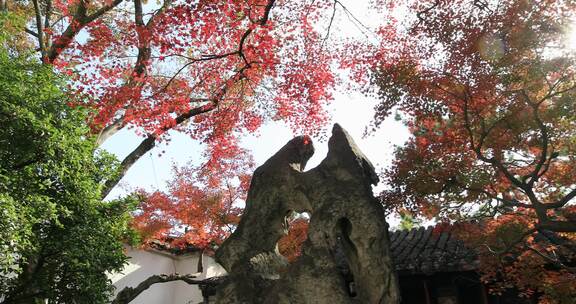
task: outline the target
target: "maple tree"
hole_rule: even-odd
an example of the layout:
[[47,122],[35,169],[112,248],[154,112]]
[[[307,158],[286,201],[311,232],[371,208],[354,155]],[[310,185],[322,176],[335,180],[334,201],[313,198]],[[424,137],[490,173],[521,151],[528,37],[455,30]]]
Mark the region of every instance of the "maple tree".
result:
[[188,133],[191,137],[206,144],[210,152],[208,163],[216,164],[223,146],[233,148],[238,133],[255,131],[265,119],[284,119],[294,127],[310,131],[316,130],[325,123],[326,115],[322,107],[331,98],[330,87],[336,82],[329,66],[332,58],[313,25],[329,6],[330,1],[312,2],[261,0],[239,1],[162,1],[154,4],[139,1],[34,0],[30,4],[36,27],[25,30],[36,40],[43,62],[51,64],[74,79],[73,86],[79,95],[88,96],[81,104],[97,109],[91,123],[100,144],[123,128],[134,128],[144,139],[122,162],[121,175],[107,182],[105,195],[113,188],[132,165],[160,141],[168,139],[167,132],[171,130]]
[[326,36],[320,34],[317,22],[336,9],[333,1],[278,1],[274,0],[218,1],[196,1],[50,0],[14,1],[0,1],[1,11],[22,13],[29,21],[19,27],[28,35],[25,40],[20,33],[11,43],[14,52],[36,51],[42,63],[69,77],[69,106],[91,108],[91,116],[87,120],[99,146],[122,129],[130,129],[142,137],[142,142],[121,161],[118,172],[104,176],[101,197],[106,197],[135,162],[161,142],[170,140],[169,131],[183,132],[205,145],[206,152],[200,156],[201,166],[175,169],[176,175],[166,192],[139,192],[142,201],[134,217],[133,226],[139,230],[145,239],[157,238],[174,241],[175,245],[208,248],[225,238],[240,213],[235,204],[243,197],[247,183],[246,169],[251,166],[249,159],[239,146],[238,135],[256,131],[265,120],[284,120],[294,129],[313,134],[323,126],[327,117],[323,107],[331,98],[331,87],[337,82],[330,67],[334,57]]
[[173,169],[175,174],[168,188],[168,193],[157,191],[150,194],[140,189],[139,193],[143,200],[135,214],[133,222],[133,226],[142,236],[144,243],[159,240],[169,243],[175,247],[184,247],[192,244],[196,249],[204,249],[209,252],[222,242],[233,230],[238,222],[242,210],[241,206],[246,197],[250,180],[253,164],[247,151],[241,150],[229,150],[233,153],[218,171],[209,166],[196,166],[192,165]]
[[278,244],[278,249],[281,254],[290,262],[294,262],[301,254],[302,247],[307,238],[308,227],[310,221],[309,216],[296,215],[291,218],[288,222],[289,226],[286,235],[279,239]]
[[[381,101],[375,110],[374,129],[395,110],[411,130],[412,136],[406,145],[397,149],[393,165],[383,173],[388,188],[381,195],[382,201],[397,210],[449,222],[479,220],[481,224],[474,224],[475,228],[461,229],[463,237],[476,247],[481,257],[482,280],[492,284],[493,293],[514,286],[526,296],[536,293],[543,303],[571,301],[576,293],[576,272],[573,266],[574,251],[561,250],[576,239],[575,197],[576,193],[575,107],[576,87],[574,51],[567,47],[569,30],[574,27],[576,8],[572,1],[405,1],[404,5],[381,0],[380,5],[390,10],[389,22],[380,29],[381,45],[368,45],[357,53],[372,52],[361,60],[347,63],[359,80],[365,79],[367,67],[373,71],[370,83],[375,85]],[[403,20],[394,19],[393,11],[403,9],[411,13]],[[541,240],[551,232],[552,238]]]
[[[221,184],[232,175],[218,181],[213,177],[202,181],[211,172],[222,172],[230,161],[242,163],[249,159],[235,157],[246,154],[239,148],[238,135],[255,131],[266,119],[285,120],[295,129],[314,134],[325,124],[327,116],[323,107],[331,98],[331,88],[336,80],[329,66],[334,57],[315,24],[334,8],[332,1],[284,1],[266,0],[230,1],[137,1],[36,0],[28,2],[2,1],[2,10],[23,12],[31,18],[25,30],[43,63],[70,77],[71,105],[92,108],[95,114],[88,119],[99,146],[121,129],[129,128],[142,137],[142,142],[122,160],[118,174],[112,174],[106,181],[101,196],[106,197],[135,162],[161,142],[170,140],[169,131],[183,132],[204,144],[206,151],[202,156],[203,167],[184,169],[189,173],[179,175],[170,186],[169,193],[140,193],[144,199],[134,224],[146,237],[164,237],[173,232],[175,222],[191,225],[191,221],[205,223],[211,215],[197,213],[205,218],[194,219],[179,208],[190,207],[184,201],[198,201],[202,195],[203,202],[231,199]],[[199,236],[193,243],[203,248],[211,237],[223,238],[202,230],[211,236]],[[222,207],[211,211],[213,220],[217,213],[226,211]]]

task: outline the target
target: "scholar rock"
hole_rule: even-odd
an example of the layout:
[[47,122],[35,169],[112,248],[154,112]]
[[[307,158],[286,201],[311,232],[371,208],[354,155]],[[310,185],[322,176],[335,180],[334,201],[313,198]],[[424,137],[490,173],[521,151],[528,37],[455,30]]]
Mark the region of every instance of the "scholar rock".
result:
[[[325,304],[366,303],[390,304],[400,302],[397,282],[390,256],[388,232],[383,207],[373,196],[371,186],[379,181],[370,162],[357,147],[349,135],[339,125],[335,125],[329,143],[329,153],[318,167],[303,173],[304,166],[314,152],[311,140],[303,136],[294,138],[254,172],[244,213],[236,230],[222,245],[216,253],[217,260],[230,274],[217,293],[216,303],[308,303]],[[278,253],[277,242],[287,231],[286,217],[293,212],[307,212],[311,215],[307,241],[303,244],[302,255],[291,265]]]

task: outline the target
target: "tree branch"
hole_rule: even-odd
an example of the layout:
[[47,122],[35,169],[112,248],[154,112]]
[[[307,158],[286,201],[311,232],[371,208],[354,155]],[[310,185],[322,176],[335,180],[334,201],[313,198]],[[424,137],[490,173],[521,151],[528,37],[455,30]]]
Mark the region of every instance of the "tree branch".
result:
[[39,45],[39,49],[41,53],[41,57],[44,59],[46,55],[46,48],[44,42],[44,30],[42,21],[42,17],[40,9],[38,2],[38,0],[33,0],[34,9],[35,13],[36,26],[37,30],[37,37],[36,35]]
[[335,17],[336,12],[336,8],[338,1],[334,1],[332,14],[331,16],[327,30],[327,32],[323,40],[322,44],[324,44],[324,42],[328,40],[330,33],[331,28]]
[[548,230],[556,232],[576,232],[576,222],[574,221],[555,221],[547,220],[545,221],[540,221],[537,226],[539,230],[540,229]]
[[[144,24],[143,17],[143,9],[141,0],[136,0],[134,3],[135,15],[134,23],[135,21],[138,38],[138,51],[136,63],[134,65],[133,71],[125,86],[130,87],[141,87],[143,84],[141,80],[147,73],[147,67],[151,58],[150,36],[144,33],[150,31],[153,26],[154,26],[156,18],[166,10],[171,5],[172,1],[164,1],[162,7],[153,14],[147,24]],[[104,127],[99,134],[96,142],[99,147],[102,144],[109,138],[124,127],[124,114],[122,116],[116,119],[110,124]],[[122,110],[127,110],[129,106],[125,105]]]
[[463,189],[474,192],[478,192],[483,194],[501,203],[505,206],[510,207],[517,207],[533,209],[535,207],[529,204],[522,203],[516,200],[510,200],[502,198],[501,198],[486,190],[482,189],[472,188],[462,185]]
[[[217,107],[221,100],[225,97],[230,85],[244,78],[244,71],[251,67],[251,63],[247,61],[244,56],[245,65],[240,69],[229,79],[222,86],[211,98],[206,99],[210,104],[197,107],[177,116],[174,120],[174,124],[162,128],[153,134],[149,134],[146,139],[141,142],[138,147],[131,152],[121,163],[119,174],[114,178],[106,181],[102,191],[102,198],[106,197],[111,191],[125,175],[132,165],[147,152],[154,148],[156,139],[163,133],[184,122],[194,116],[211,111]],[[209,60],[222,58],[239,53],[242,57],[243,44],[253,29],[248,28],[239,42],[239,49],[235,52],[218,55],[207,56],[197,60]],[[274,4],[275,0],[270,0],[267,4],[264,12],[264,16],[257,22],[261,25],[265,25],[269,17],[270,11]],[[107,137],[111,136],[119,126],[121,127],[123,123],[115,121],[116,126],[105,130]],[[136,11],[136,23],[141,25],[142,21],[139,19],[138,12],[142,10],[137,4]],[[139,53],[139,60],[147,61],[150,56],[141,58]],[[150,21],[148,25],[153,24]],[[100,138],[98,141],[103,142]],[[134,70],[138,72],[137,68]],[[140,2],[137,0],[136,3]]]
[[37,38],[38,38],[38,33],[35,32],[28,28],[25,28],[25,32]]
[[123,116],[116,119],[110,124],[103,128],[99,133],[96,142],[96,146],[100,146],[109,138],[123,128],[124,124],[124,118]]
[[102,191],[102,197],[105,198],[110,192],[125,175],[131,166],[141,157],[155,146],[156,135],[149,135],[146,139],[141,142],[136,149],[135,149],[127,156],[123,160],[120,165],[120,170],[114,178],[110,179],[105,182],[104,187]]
[[42,153],[38,153],[35,157],[14,165],[15,166],[12,166],[11,170],[20,170],[29,165],[42,161],[42,159],[46,156]]
[[536,181],[537,182],[540,176],[540,171],[545,163],[548,157],[548,144],[549,140],[548,131],[546,127],[540,117],[538,113],[538,104],[532,103],[530,98],[524,89],[520,91],[527,104],[531,107],[533,111],[533,115],[534,119],[537,124],[541,134],[542,140],[542,150],[538,158],[537,163],[533,171],[528,175],[531,176],[530,180],[527,185],[532,188]]
[[545,260],[552,263],[553,264],[558,267],[566,270],[573,273],[576,273],[576,267],[570,267],[561,262],[557,257],[553,257],[548,255],[544,253],[532,246],[526,246],[526,248],[533,252]]
[[[241,49],[240,51],[236,51],[228,53],[216,55],[204,55],[200,58],[195,58],[187,56],[181,55],[177,56],[188,59],[189,61],[177,70],[170,78],[166,84],[152,94],[152,98],[153,97],[160,93],[168,88],[178,75],[188,67],[193,64],[199,62],[225,58],[234,55],[241,54]],[[248,63],[245,59],[245,63],[248,64]],[[244,58],[243,53],[241,56]]]
[[[120,165],[120,170],[114,178],[106,181],[102,191],[102,197],[105,198],[124,176],[134,163],[141,157],[155,147],[155,142],[159,135],[160,134],[150,134],[147,138],[142,141],[128,156],[126,156]],[[194,116],[211,111],[215,108],[217,103],[210,104],[194,108],[176,117],[175,121],[175,125],[181,124],[188,119]],[[161,133],[167,131],[172,127],[165,127],[161,129]]]
[[[45,0],[46,5],[44,21],[44,28],[50,28],[50,21],[52,16],[53,8],[52,0]],[[46,32],[46,48],[50,48],[52,43],[52,36],[50,32]]]
[[120,4],[124,0],[115,0],[105,5],[99,9],[91,15],[87,16],[85,19],[86,23],[89,23],[100,17],[106,13]]
[[[194,108],[178,116],[174,120],[174,124],[170,126],[166,126],[160,129],[157,133],[149,134],[147,138],[141,142],[139,146],[128,155],[122,162],[120,166],[120,171],[116,177],[107,181],[106,182],[102,191],[102,198],[105,198],[124,176],[131,166],[141,157],[155,146],[155,141],[161,134],[186,121],[192,117],[198,115],[211,111],[217,107],[222,99],[224,98],[227,92],[229,84],[242,79],[244,70],[250,67],[248,64],[241,69],[222,86],[218,92],[214,94],[213,98],[206,100],[211,103]],[[203,98],[197,101],[205,101]]]
[[528,185],[514,177],[502,163],[494,157],[487,158],[482,152],[481,146],[475,144],[474,135],[471,125],[470,120],[469,113],[468,100],[472,97],[467,93],[463,100],[464,104],[463,109],[464,121],[465,125],[464,126],[468,134],[470,144],[472,149],[475,153],[478,159],[485,162],[491,164],[495,168],[502,172],[509,181],[517,187],[525,191],[528,189]]
[[53,43],[46,55],[47,63],[53,63],[62,52],[74,39],[83,27],[114,8],[124,0],[115,0],[103,6],[91,15],[87,16],[86,0],[79,0],[77,6],[76,12],[74,14],[70,23],[64,32]]
[[177,281],[182,281],[188,284],[193,285],[197,285],[202,283],[206,280],[196,280],[197,276],[193,275],[180,275],[176,273],[167,275],[166,274],[149,276],[150,277],[143,281],[135,287],[126,287],[118,293],[116,297],[112,302],[112,304],[128,304],[133,300],[140,294],[149,288],[153,285],[159,283],[163,283]]
[[568,203],[569,201],[575,197],[576,197],[576,189],[572,189],[568,194],[558,201],[553,203],[543,205],[548,209],[554,209],[562,207]]
[[437,7],[440,3],[440,1],[438,0],[436,0],[434,4],[429,7],[424,9],[424,10],[417,12],[417,17],[419,20],[419,22],[424,22],[425,20],[425,18],[423,16],[429,12]]
[[264,14],[262,18],[259,20],[259,24],[261,25],[265,25],[269,18],[269,15],[273,6],[275,2],[275,0],[269,0],[265,8]]

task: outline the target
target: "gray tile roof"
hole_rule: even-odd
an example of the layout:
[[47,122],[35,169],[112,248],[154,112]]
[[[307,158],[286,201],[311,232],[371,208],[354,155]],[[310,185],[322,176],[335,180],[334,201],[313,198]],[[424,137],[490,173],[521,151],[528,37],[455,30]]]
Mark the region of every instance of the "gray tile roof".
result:
[[392,258],[396,268],[399,273],[425,273],[472,270],[476,269],[478,265],[478,261],[473,250],[466,247],[461,240],[457,239],[450,230],[434,231],[433,227],[425,228],[421,227],[410,230],[405,230],[390,232]]

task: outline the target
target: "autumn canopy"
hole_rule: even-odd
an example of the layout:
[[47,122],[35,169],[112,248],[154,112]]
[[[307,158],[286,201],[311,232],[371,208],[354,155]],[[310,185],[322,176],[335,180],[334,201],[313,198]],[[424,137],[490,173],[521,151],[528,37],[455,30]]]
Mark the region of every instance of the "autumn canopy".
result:
[[[238,139],[277,119],[286,122],[295,133],[317,136],[330,120],[326,109],[336,88],[364,93],[380,100],[373,117],[358,117],[369,131],[378,129],[387,118],[394,116],[408,127],[412,136],[404,146],[397,147],[392,165],[379,169],[385,185],[379,197],[389,212],[421,220],[430,220],[455,230],[480,254],[482,279],[497,292],[513,287],[526,297],[536,295],[544,303],[566,303],[576,295],[574,256],[576,225],[576,51],[573,45],[576,28],[576,3],[569,1],[488,0],[374,0],[365,8],[381,15],[378,24],[357,18],[341,0],[125,1],[121,0],[0,0],[0,40],[4,62],[23,62],[27,72],[16,78],[1,78],[7,88],[42,69],[44,83],[61,82],[44,86],[61,92],[56,108],[35,107],[29,114],[17,116],[10,114],[27,102],[21,93],[19,106],[2,99],[1,124],[16,125],[14,117],[29,119],[33,136],[59,127],[57,122],[82,121],[83,134],[67,134],[91,147],[31,157],[23,166],[2,165],[0,178],[23,168],[38,173],[40,164],[66,159],[68,154],[92,152],[121,130],[129,129],[140,141],[124,158],[114,163],[111,156],[99,154],[93,161],[107,169],[105,177],[93,168],[84,185],[90,184],[92,205],[99,206],[132,166],[161,142],[169,142],[175,132],[184,133],[203,145],[203,152],[187,166],[173,168],[174,176],[164,191],[136,190],[114,214],[124,224],[131,201],[139,204],[130,214],[131,228],[110,224],[119,245],[134,228],[143,243],[154,238],[210,250],[220,243],[236,228],[254,167],[250,152],[241,147]],[[57,207],[51,218],[35,218],[28,234],[12,241],[24,254],[16,253],[0,265],[17,264],[17,283],[0,285],[15,296],[36,297],[40,291],[26,292],[23,287],[43,256],[24,239],[43,235],[38,223],[61,228],[74,211]],[[281,249],[290,260],[298,258],[300,245],[306,238],[306,217],[295,216],[292,232],[280,242]],[[356,26],[364,38],[346,38],[334,34],[335,23],[344,21]],[[29,206],[27,199],[14,196],[10,211]],[[39,174],[40,185],[53,184],[54,178]],[[5,145],[0,155],[18,154],[13,146]],[[53,194],[46,194],[55,207],[63,204]],[[34,100],[45,101],[47,93],[38,89],[38,97]],[[45,124],[31,123],[44,116],[51,117]],[[547,234],[552,242],[537,241]],[[7,66],[6,75],[18,67]],[[107,264],[119,266],[122,259]]]

